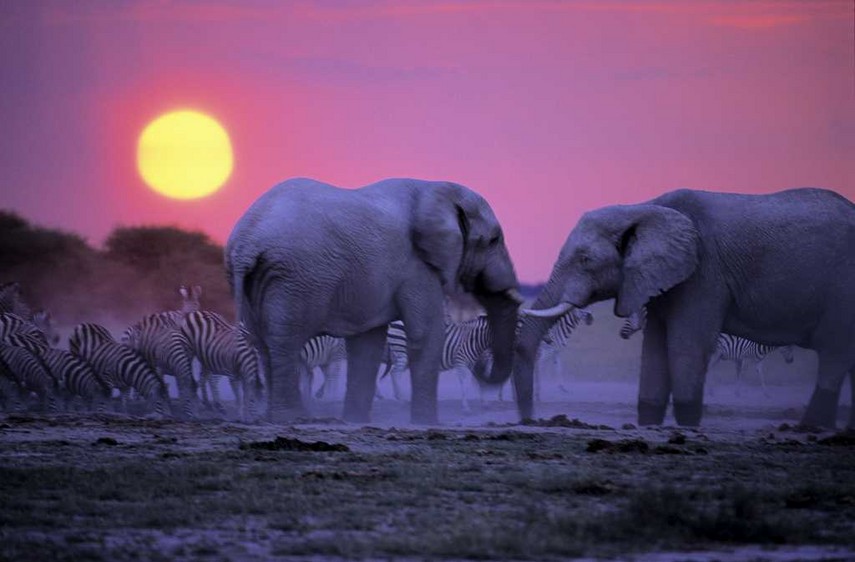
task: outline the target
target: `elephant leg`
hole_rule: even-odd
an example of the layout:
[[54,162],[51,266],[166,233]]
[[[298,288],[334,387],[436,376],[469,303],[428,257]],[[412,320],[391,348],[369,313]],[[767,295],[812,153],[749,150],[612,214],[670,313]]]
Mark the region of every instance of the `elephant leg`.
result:
[[642,344],[641,367],[638,404],[638,425],[659,425],[663,423],[671,390],[671,382],[669,374],[667,347],[664,324],[660,319],[650,314],[645,327]]
[[346,339],[347,359],[347,382],[343,416],[346,422],[366,423],[370,421],[370,413],[372,402],[376,392],[376,376],[384,351],[387,329],[385,325]]
[[668,366],[671,377],[671,386],[673,395],[674,417],[679,425],[688,426],[696,426],[700,425],[703,409],[703,393],[704,381],[709,350],[714,343],[714,338],[709,338],[705,347],[703,336],[699,334],[688,341],[677,335],[673,340],[669,338],[669,358]]
[[423,310],[420,318],[415,319],[403,318],[408,330],[408,357],[411,376],[411,423],[428,425],[438,423],[437,408],[438,376],[441,364],[444,339],[443,311],[441,306],[431,311]]
[[267,418],[273,422],[283,422],[306,416],[306,411],[300,389],[300,380],[303,367],[301,363],[301,351],[305,340],[301,338],[283,339],[271,344],[267,353],[269,365],[268,374],[268,405]]
[[827,353],[819,353],[818,379],[806,411],[801,421],[803,425],[834,428],[836,423],[839,395],[843,380],[846,375],[852,368],[849,358],[837,357]]

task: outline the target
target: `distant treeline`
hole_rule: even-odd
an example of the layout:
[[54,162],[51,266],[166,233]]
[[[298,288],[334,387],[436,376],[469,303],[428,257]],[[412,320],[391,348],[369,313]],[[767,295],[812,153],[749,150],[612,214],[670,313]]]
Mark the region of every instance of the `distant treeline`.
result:
[[108,324],[130,324],[143,315],[162,310],[177,309],[181,301],[176,289],[183,284],[197,284],[203,287],[202,306],[232,318],[234,309],[223,267],[223,249],[205,234],[167,226],[119,227],[111,232],[102,249],[93,248],[78,234],[36,226],[13,212],[0,211],[0,282],[16,281],[20,283],[23,295],[32,307],[48,309],[60,324],[68,326],[82,321],[96,321]]
[[[82,237],[73,233],[36,226],[13,212],[0,210],[0,283],[14,281],[21,283],[23,294],[32,307],[48,309],[61,325],[69,326],[82,321],[94,321],[117,325],[129,325],[145,314],[177,308],[181,303],[176,289],[182,285],[201,285],[203,289],[202,306],[233,320],[234,309],[223,267],[223,248],[202,232],[185,230],[170,226],[117,227],[108,236],[102,248],[94,248]],[[539,286],[521,286],[521,293],[532,298],[540,290]]]

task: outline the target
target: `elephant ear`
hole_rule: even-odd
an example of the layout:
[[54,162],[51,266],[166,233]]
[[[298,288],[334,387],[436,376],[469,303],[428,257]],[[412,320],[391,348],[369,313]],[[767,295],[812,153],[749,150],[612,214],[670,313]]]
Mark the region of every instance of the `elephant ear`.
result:
[[660,206],[645,206],[623,234],[618,247],[624,258],[615,310],[617,316],[624,317],[640,311],[650,299],[668,290],[689,278],[695,270],[699,262],[698,253],[698,233],[692,221],[685,215],[675,210]]
[[420,188],[414,210],[413,225],[413,245],[423,261],[438,273],[444,286],[452,287],[460,281],[467,285],[466,263],[477,236],[475,225],[477,217],[477,208],[468,200],[471,193],[461,186],[453,184],[430,184]]

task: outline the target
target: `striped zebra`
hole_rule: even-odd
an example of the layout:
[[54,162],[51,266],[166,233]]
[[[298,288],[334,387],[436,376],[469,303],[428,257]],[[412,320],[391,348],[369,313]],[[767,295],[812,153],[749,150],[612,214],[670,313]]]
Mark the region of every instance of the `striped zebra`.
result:
[[97,373],[89,363],[68,351],[54,348],[47,348],[43,353],[42,357],[51,374],[57,381],[65,399],[67,411],[76,399],[82,400],[87,409],[104,412],[111,399],[111,385]]
[[635,312],[625,319],[619,332],[620,337],[623,339],[628,339],[635,333],[643,329],[646,323],[647,312],[647,308],[642,308],[639,312]]
[[204,401],[207,402],[206,386],[211,388],[213,405],[221,408],[216,384],[210,385],[209,380],[212,374],[228,376],[238,406],[240,419],[245,420],[254,415],[254,403],[261,399],[263,385],[259,369],[259,358],[248,333],[243,327],[230,325],[220,314],[208,311],[195,311],[186,315],[180,329],[187,343],[190,354],[198,360],[201,366],[200,381]]
[[18,392],[18,397],[26,401],[31,392],[36,394],[39,398],[41,410],[54,412],[58,410],[57,399],[59,392],[59,386],[37,354],[27,348],[0,342],[0,376],[13,384],[4,384],[2,390],[5,395],[4,400],[15,396],[9,396],[16,388]]
[[[440,367],[440,371],[455,371],[460,382],[462,407],[465,412],[470,409],[466,393],[468,378],[478,360],[489,348],[492,340],[486,315],[471,320],[458,323],[447,323],[445,327],[445,336]],[[389,326],[387,333],[387,347],[386,368],[380,377],[391,376],[396,398],[400,399],[395,381],[396,377],[401,375],[407,364],[407,339],[403,321],[393,321]]]
[[709,363],[708,372],[720,362],[724,360],[734,361],[736,365],[736,378],[735,393],[739,395],[742,370],[746,361],[754,361],[756,371],[760,380],[763,392],[768,396],[763,367],[764,361],[775,351],[779,349],[787,365],[794,361],[793,346],[772,346],[759,343],[751,340],[728,334],[721,333],[718,337],[715,350]]
[[165,416],[169,406],[168,391],[163,379],[158,376],[155,370],[140,353],[128,346],[115,341],[109,331],[100,325],[89,322],[76,325],[69,340],[69,348],[71,352],[89,363],[95,371],[112,387],[118,389],[121,394],[123,408],[127,413],[127,399],[130,389],[135,390],[139,396],[143,397],[159,416]]
[[25,336],[39,342],[46,347],[48,346],[48,339],[43,330],[33,323],[13,313],[2,313],[0,316],[0,341],[7,341],[12,336]]
[[181,307],[176,310],[164,311],[148,315],[124,331],[119,338],[121,342],[139,351],[156,370],[161,377],[166,374],[175,377],[183,416],[189,418],[193,418],[198,404],[197,385],[193,375],[193,358],[189,351],[189,346],[180,329],[186,314],[199,310],[202,288],[198,285],[189,287],[182,285],[178,290],[181,300]]
[[182,415],[188,418],[194,418],[198,404],[197,385],[193,377],[193,359],[189,343],[170,312],[149,315],[124,331],[121,337],[121,341],[139,352],[157,371],[161,379],[166,373],[176,379]]
[[301,360],[304,370],[304,388],[307,395],[311,395],[311,391],[313,387],[314,370],[319,369],[323,376],[323,382],[313,396],[317,399],[321,399],[336,392],[336,388],[346,366],[346,347],[344,339],[326,335],[322,335],[309,339],[303,347],[301,354]]
[[[540,382],[543,377],[542,372],[548,363],[551,367],[550,371],[554,377],[556,373],[562,373],[561,360],[561,353],[568,343],[573,332],[581,325],[592,325],[594,318],[592,313],[587,310],[574,307],[558,319],[545,335],[539,348],[536,361],[535,384],[535,400],[540,401]],[[558,388],[564,392],[569,392],[560,381]]]

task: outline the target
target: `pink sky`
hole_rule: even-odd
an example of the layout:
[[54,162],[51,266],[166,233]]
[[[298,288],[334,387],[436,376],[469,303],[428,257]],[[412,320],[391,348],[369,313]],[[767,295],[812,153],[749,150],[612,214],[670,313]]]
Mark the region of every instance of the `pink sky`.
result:
[[[855,4],[850,0],[691,2],[644,1],[300,2],[93,2],[5,2],[0,5],[0,207],[12,209],[40,224],[79,232],[98,245],[115,225],[172,224],[204,230],[221,243],[250,202],[274,184],[292,176],[308,176],[342,186],[358,186],[391,176],[455,180],[483,193],[501,221],[521,281],[545,280],[568,232],[584,211],[609,204],[638,202],[679,186],[758,193],[799,186],[829,187],[855,200]],[[233,137],[236,171],[221,191],[207,199],[182,203],[150,192],[135,172],[135,144],[144,125],[161,113],[183,106],[201,110],[219,119]]]

